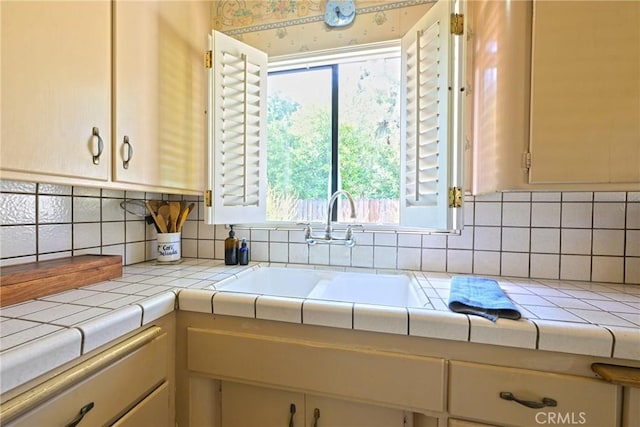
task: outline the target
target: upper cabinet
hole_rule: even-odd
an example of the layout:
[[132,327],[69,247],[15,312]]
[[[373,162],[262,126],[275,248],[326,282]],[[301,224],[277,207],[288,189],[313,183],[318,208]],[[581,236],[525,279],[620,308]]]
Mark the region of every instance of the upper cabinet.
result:
[[0,166],[3,179],[30,180],[39,182],[190,194],[201,194],[204,189],[206,124],[207,76],[203,58],[210,29],[210,1],[143,1],[40,2],[4,1],[0,3],[2,14],[2,131]]
[[60,179],[64,177],[76,177],[95,182],[105,182],[110,178],[111,156],[110,144],[111,74],[111,6],[109,2],[1,1],[1,115],[0,166],[3,178],[16,179],[28,179],[33,175],[44,175]]
[[468,140],[472,152],[467,185],[474,194],[506,190],[640,190],[640,2],[595,1],[587,2],[561,1],[487,2],[469,2],[469,21],[472,28],[471,90],[473,113]]
[[531,183],[640,183],[640,1],[591,1],[585,2],[563,1],[534,1],[533,24],[531,108],[531,168],[530,177]]
[[114,1],[114,147],[114,181],[186,191],[201,192],[204,188],[207,82],[204,58],[210,26],[210,2],[200,1],[172,2],[160,1],[146,2]]

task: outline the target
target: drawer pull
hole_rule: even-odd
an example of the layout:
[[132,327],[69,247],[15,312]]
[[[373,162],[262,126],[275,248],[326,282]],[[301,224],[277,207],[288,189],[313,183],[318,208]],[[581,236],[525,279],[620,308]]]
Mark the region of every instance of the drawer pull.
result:
[[320,417],[320,412],[319,408],[315,408],[314,410],[313,417],[314,418],[313,427],[318,427],[318,421]]
[[290,406],[290,414],[289,423],[289,427],[294,427],[294,421],[293,419],[296,412],[296,405],[292,403]]
[[81,422],[84,417],[94,406],[94,402],[91,402],[81,408],[78,414],[66,427],[75,427]]
[[509,392],[500,392],[500,398],[506,400],[510,401],[514,401],[520,404],[529,408],[538,409],[546,407],[553,407],[557,406],[557,402],[555,399],[544,397],[541,402],[530,401],[517,398],[513,393]]

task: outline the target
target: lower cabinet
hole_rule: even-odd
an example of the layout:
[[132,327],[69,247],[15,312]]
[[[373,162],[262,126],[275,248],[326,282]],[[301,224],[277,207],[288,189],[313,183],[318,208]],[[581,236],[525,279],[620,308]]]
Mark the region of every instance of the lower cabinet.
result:
[[75,425],[84,426],[107,425],[146,427],[172,426],[170,411],[172,406],[168,383],[169,371],[170,340],[161,328],[153,326],[43,382],[10,400],[2,403],[2,426],[60,426]]
[[274,427],[311,427],[334,426],[365,427],[407,427],[409,416],[402,410],[312,395],[224,381],[221,386],[221,427],[245,427],[249,426]]
[[[183,416],[179,423],[192,425],[201,424],[219,427],[278,426],[311,427],[338,426],[359,427],[436,427],[438,420],[432,416],[445,410],[444,384],[446,369],[444,359],[387,350],[347,345],[301,337],[254,334],[247,331],[234,331],[200,328],[188,326],[186,333],[187,348],[185,361],[190,383],[183,386],[184,392],[189,393],[189,402],[177,403]],[[216,408],[211,408],[211,401],[217,401]]]
[[310,393],[366,402],[376,405],[401,408],[420,413],[443,412],[445,405],[444,387],[445,379],[445,362],[442,358],[420,356],[399,352],[347,346],[296,338],[187,327],[187,366],[190,372],[203,374],[212,378],[267,385],[276,388],[300,390]]
[[623,416],[622,427],[635,427],[640,426],[640,388],[625,387],[624,393]]
[[449,419],[448,422],[448,427],[499,427],[497,426],[488,424],[480,423],[469,421],[454,419]]
[[448,411],[451,417],[462,418],[503,426],[513,426],[566,425],[572,424],[597,427],[620,425],[619,405],[622,387],[599,380],[569,375],[456,361],[451,361],[449,368],[449,390]]

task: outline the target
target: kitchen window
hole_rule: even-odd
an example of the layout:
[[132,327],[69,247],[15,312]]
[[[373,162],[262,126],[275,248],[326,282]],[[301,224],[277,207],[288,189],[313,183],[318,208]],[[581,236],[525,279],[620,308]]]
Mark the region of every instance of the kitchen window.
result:
[[[213,32],[210,104],[210,169],[211,207],[207,209],[207,222],[219,224],[256,224],[285,227],[301,222],[325,222],[328,196],[338,189],[349,190],[358,202],[356,223],[370,229],[412,229],[451,230],[460,228],[461,210],[455,206],[455,188],[461,188],[462,103],[464,98],[462,79],[463,35],[452,35],[450,15],[460,7],[459,3],[440,0],[400,41],[279,57],[267,61],[266,55],[227,36]],[[385,202],[385,215],[371,215],[371,211],[379,211]],[[341,221],[349,207],[345,205],[338,210]]]
[[399,225],[400,171],[400,50],[397,44],[384,50],[380,49],[361,57],[332,58],[327,65],[301,64],[275,66],[281,70],[269,72],[268,81],[267,136],[267,221],[310,222],[326,222],[329,196],[338,190],[347,190],[355,200],[357,216],[351,221],[348,205],[334,210],[334,220],[355,222],[359,224]]

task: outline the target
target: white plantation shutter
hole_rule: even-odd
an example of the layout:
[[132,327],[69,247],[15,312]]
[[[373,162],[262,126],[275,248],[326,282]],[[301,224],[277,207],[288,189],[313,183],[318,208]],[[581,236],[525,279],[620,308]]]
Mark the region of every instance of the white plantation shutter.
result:
[[210,72],[210,110],[209,124],[210,128],[209,169],[210,187],[212,191],[212,207],[207,209],[207,224],[232,224],[252,222],[264,222],[266,215],[266,155],[267,55],[260,51],[223,34],[213,31],[212,40],[212,68]]
[[461,93],[452,65],[454,42],[450,33],[450,16],[454,9],[454,2],[439,0],[401,40],[402,58],[402,72],[403,142],[401,146],[401,183],[400,222],[402,226],[453,229],[458,213],[448,207],[448,189],[454,185],[455,172],[452,167],[453,156],[456,152],[453,137],[458,136],[454,122],[454,97]]

